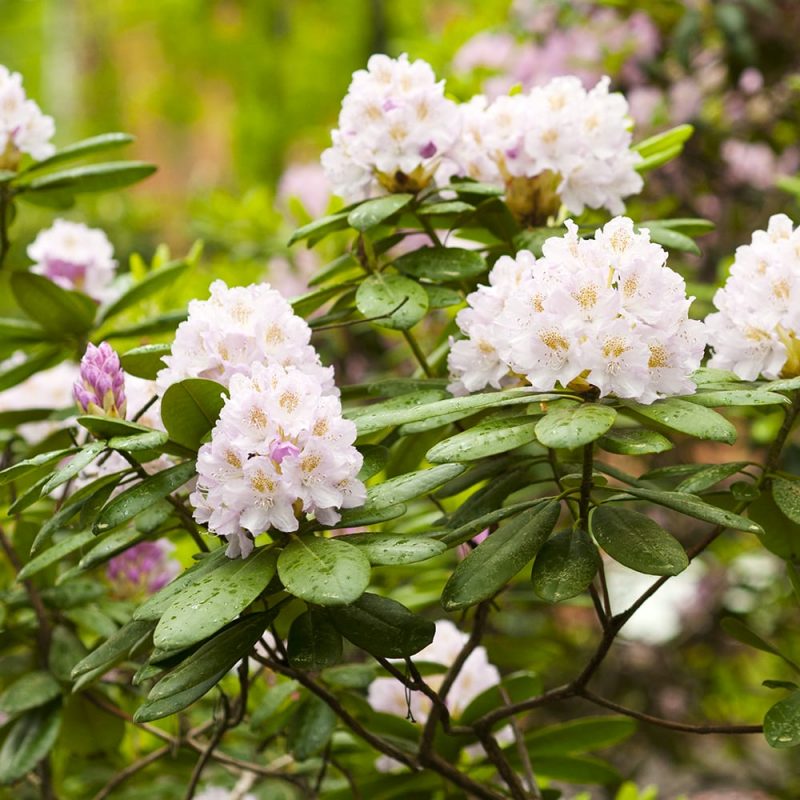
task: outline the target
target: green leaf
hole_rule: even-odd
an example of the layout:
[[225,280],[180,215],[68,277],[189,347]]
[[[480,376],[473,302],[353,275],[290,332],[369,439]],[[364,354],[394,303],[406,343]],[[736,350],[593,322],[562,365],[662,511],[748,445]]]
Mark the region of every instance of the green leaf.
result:
[[624,455],[642,455],[653,454],[667,451],[673,448],[673,444],[664,436],[654,431],[643,429],[612,429],[599,439],[598,445],[608,452]]
[[461,544],[487,528],[511,516],[547,501],[543,499],[536,499],[531,501],[527,501],[500,508],[480,515],[444,533],[436,534],[437,538],[449,547]]
[[764,719],[764,736],[771,747],[780,749],[794,747],[800,744],[800,691],[796,691],[777,703],[768,710]]
[[406,330],[412,327],[424,317],[428,309],[428,296],[423,287],[415,281],[401,275],[391,274],[373,274],[363,281],[357,290],[355,300],[358,310],[367,318],[380,317],[374,321],[376,325],[392,329]]
[[452,200],[448,201],[436,202],[420,207],[417,213],[421,216],[455,215],[472,212],[475,208],[471,205],[460,200]]
[[19,174],[26,175],[48,169],[58,163],[82,158],[95,153],[120,147],[133,142],[136,138],[129,134],[121,132],[110,132],[85,139],[64,147],[57,151],[51,156],[35,163]]
[[422,285],[428,296],[429,304],[429,308],[434,309],[445,308],[463,304],[463,297],[457,290],[442,286],[427,284]]
[[762,533],[761,527],[756,523],[739,515],[721,508],[708,504],[698,497],[681,492],[674,492],[636,487],[626,487],[625,492],[635,497],[650,501],[681,513],[713,524],[757,534]]
[[377,474],[383,469],[389,458],[389,452],[388,448],[378,445],[360,445],[358,449],[363,458],[363,463],[357,477],[360,481],[365,481]]
[[12,291],[21,309],[44,329],[49,332],[61,334],[69,333],[84,334],[92,327],[97,307],[93,300],[86,295],[64,289],[46,277],[33,273],[17,271],[12,274],[10,280]]
[[399,271],[415,278],[435,282],[447,282],[467,280],[484,274],[488,268],[482,256],[477,251],[447,247],[425,247],[405,254],[393,262],[393,266]]
[[435,634],[435,623],[413,613],[401,604],[393,600],[370,593],[364,593],[355,603],[341,607],[330,613],[331,620],[342,635],[357,646],[374,655],[391,658],[410,657],[431,643]]
[[778,506],[769,492],[763,492],[749,505],[748,512],[749,518],[759,524],[762,530],[759,534],[759,538],[763,546],[787,562],[787,569],[791,575],[793,562],[800,562],[800,525],[787,518]]
[[592,581],[600,563],[600,558],[594,545],[584,531],[577,530],[558,533],[550,539],[541,547],[534,563],[531,576],[534,590],[542,599],[554,603],[576,596],[586,589]]
[[724,464],[717,464],[702,468],[679,483],[674,489],[679,492],[696,493],[709,488],[723,480],[736,474],[748,466],[748,462],[732,462]]
[[535,441],[534,429],[539,421],[526,416],[488,420],[438,443],[426,455],[426,459],[432,463],[459,462],[476,460],[517,448]]
[[279,576],[287,591],[306,602],[324,606],[349,604],[360,597],[369,584],[370,566],[367,557],[357,548],[347,544],[341,539],[329,539],[312,536],[294,537],[289,545],[281,551],[278,561]]
[[295,619],[290,627],[287,644],[287,653],[290,664],[293,668],[308,671],[317,671],[338,664],[342,656],[342,638],[337,629],[322,611],[315,609],[309,609]]
[[79,448],[67,448],[58,450],[42,453],[14,464],[0,471],[0,486],[22,477],[30,473],[59,461],[79,451]]
[[596,440],[610,429],[616,418],[616,413],[612,407],[589,403],[585,403],[571,407],[551,409],[539,420],[535,428],[536,437],[545,447],[575,449]]
[[57,543],[27,563],[19,573],[18,578],[24,580],[61,561],[74,552],[80,550],[88,544],[96,541],[94,534],[90,530],[66,536]]
[[491,184],[478,182],[471,179],[458,177],[460,178],[452,178],[450,188],[454,190],[459,196],[464,195],[469,196],[471,195],[481,197],[498,197],[504,195],[504,190],[497,186]]
[[687,395],[684,399],[692,403],[706,407],[753,406],[787,405],[791,402],[786,396],[761,389],[754,390],[744,389],[733,389],[729,390],[702,391],[692,395]]
[[800,376],[797,377],[774,381],[764,384],[762,388],[776,392],[781,391],[794,391],[800,388]]
[[[126,527],[105,537],[99,542],[95,541],[95,545],[81,559],[78,564],[79,570],[86,570],[106,561],[144,538],[143,532],[135,528]],[[160,510],[160,506],[154,506],[155,509]],[[142,515],[150,513],[149,509]],[[163,521],[163,517],[159,517],[159,521]]]
[[627,739],[636,732],[637,722],[629,717],[619,716],[590,716],[562,723],[540,727],[526,734],[525,739],[528,750],[532,756],[578,754],[613,746]]
[[445,586],[442,595],[442,605],[448,612],[465,608],[491,598],[499,591],[539,552],[557,523],[560,512],[560,502],[551,501],[519,514],[520,515],[491,534],[459,564]]
[[0,696],[0,711],[10,717],[15,717],[24,712],[42,705],[61,695],[61,688],[58,682],[48,671],[35,671],[22,676],[12,683]]
[[482,409],[518,402],[535,402],[546,399],[554,399],[554,395],[535,394],[529,389],[516,389],[497,392],[489,392],[437,400],[431,394],[424,397],[406,399],[404,407],[391,406],[387,403],[349,411],[344,415],[355,422],[360,436],[375,432],[387,427],[425,420],[434,417],[442,417],[457,412],[465,416]]
[[136,161],[118,161],[77,167],[49,173],[45,175],[17,185],[17,191],[21,193],[60,190],[73,194],[100,192],[125,187],[143,180],[153,174],[157,169],[155,165]]
[[296,760],[302,762],[319,752],[328,744],[337,724],[337,715],[326,703],[316,696],[309,696],[301,706],[290,722],[287,733],[287,747]]
[[429,469],[421,470],[405,474],[371,487],[367,491],[367,499],[364,506],[364,510],[380,509],[390,507],[429,493],[436,488],[464,471],[465,467],[459,464],[442,464]]
[[786,517],[796,524],[800,524],[800,481],[793,481],[776,477],[771,480],[772,488],[772,495],[776,505]]
[[644,405],[628,401],[622,401],[623,406],[638,416],[658,423],[668,428],[702,439],[725,442],[731,445],[736,439],[736,429],[730,422],[716,412],[712,410],[686,400],[675,398],[668,398],[649,405]]
[[638,223],[638,227],[643,228],[649,228],[653,226],[666,229],[679,231],[687,236],[697,236],[712,232],[716,227],[714,223],[710,220],[702,218],[671,218],[673,219],[653,220],[646,220]]
[[741,621],[734,617],[725,617],[720,624],[724,631],[730,636],[740,642],[754,648],[781,658],[790,667],[796,672],[800,674],[800,667],[795,662],[785,655],[772,644],[761,637],[749,628]]
[[[542,682],[537,674],[529,672],[518,672],[504,677],[500,685],[490,687],[471,700],[459,717],[459,723],[468,726],[487,713],[504,706],[509,702],[513,704],[534,697],[542,692]],[[505,691],[505,698],[501,690]]]
[[114,450],[130,452],[138,452],[158,449],[164,446],[168,441],[169,437],[164,431],[154,430],[149,430],[141,433],[130,435],[112,437],[107,443],[109,448]]
[[135,305],[146,298],[175,283],[188,268],[190,264],[182,259],[167,264],[160,268],[149,273],[141,280],[132,286],[109,305],[102,310],[100,322],[104,322]]
[[73,680],[98,670],[106,670],[123,660],[132,652],[143,639],[149,638],[154,628],[153,622],[148,621],[131,620],[72,668],[72,674]]
[[669,249],[701,255],[701,250],[693,240],[685,234],[661,225],[655,222],[650,222],[646,225],[642,223],[636,226],[639,231],[646,227],[649,230],[650,240]]
[[407,564],[420,562],[438,555],[446,550],[447,546],[442,542],[427,536],[398,535],[379,533],[348,534],[345,541],[350,544],[359,548],[367,557],[372,565],[384,565]]
[[116,437],[128,437],[150,432],[154,430],[144,425],[115,417],[100,415],[81,415],[76,418],[77,422],[98,439],[108,439]]
[[598,759],[589,757],[544,755],[536,758],[535,762],[537,775],[551,779],[572,783],[609,785],[618,783],[622,780],[619,772],[612,766]]
[[270,582],[275,574],[277,551],[270,547],[262,547],[245,559],[231,559],[219,566],[179,593],[163,614],[154,632],[153,640],[156,647],[166,650],[178,650],[208,638],[242,613],[251,603],[255,601]]
[[43,349],[35,354],[30,356],[24,361],[0,371],[0,392],[17,385],[32,375],[57,364],[64,359],[64,353],[60,346],[53,346]]
[[116,338],[141,337],[167,333],[173,333],[180,323],[188,319],[186,310],[168,312],[132,325],[127,326],[106,332],[104,337],[107,341]]
[[694,131],[693,127],[687,124],[683,124],[663,132],[650,137],[638,143],[632,147],[632,150],[639,153],[642,157],[646,158],[677,146],[682,146],[692,135]]
[[121,355],[120,360],[122,366],[126,373],[148,380],[155,380],[158,372],[165,367],[162,357],[170,354],[171,344],[151,344],[134,348]]
[[275,612],[270,612],[247,615],[221,632],[190,655],[156,684],[149,693],[147,702],[138,709],[134,717],[136,722],[146,722],[165,717],[185,708],[205,694],[215,685],[243,658],[249,654],[275,616]]
[[320,240],[330,233],[345,229],[348,225],[348,211],[343,211],[320,218],[296,230],[290,238],[287,244],[290,246],[297,242],[305,239],[309,239],[309,246]]
[[56,470],[42,488],[42,495],[48,494],[59,486],[74,478],[98,456],[106,450],[106,443],[102,441],[93,441],[86,445],[77,453],[62,467]]
[[388,219],[408,205],[414,197],[410,194],[391,194],[362,202],[347,215],[347,223],[357,231],[365,232]]
[[161,415],[162,421],[171,439],[194,450],[199,448],[201,439],[213,428],[225,401],[226,389],[222,385],[210,380],[195,378],[190,378],[172,384],[163,395],[161,405]]
[[175,598],[203,577],[229,561],[225,554],[225,547],[220,547],[203,557],[155,594],[150,597],[134,611],[133,619],[139,621],[157,621],[169,607]]
[[52,338],[50,333],[41,326],[25,319],[7,318],[0,318],[0,340],[5,344],[9,344],[17,341],[21,344],[46,341]]
[[618,562],[638,572],[655,575],[677,575],[688,567],[689,560],[681,544],[671,535],[650,518],[635,511],[604,505],[594,509],[590,517],[590,530],[600,547]]
[[343,510],[339,522],[334,525],[328,525],[320,529],[327,530],[334,530],[344,528],[354,528],[383,522],[403,516],[406,511],[406,505],[399,503],[394,505],[379,509],[352,508]]
[[105,532],[131,519],[149,507],[156,501],[169,495],[190,480],[196,473],[194,461],[187,461],[160,472],[142,481],[113,498],[102,510],[93,527],[95,533]]
[[34,709],[25,714],[13,725],[0,750],[0,784],[7,785],[15,782],[34,769],[52,748],[56,740],[60,725],[60,703],[54,700],[51,704]]

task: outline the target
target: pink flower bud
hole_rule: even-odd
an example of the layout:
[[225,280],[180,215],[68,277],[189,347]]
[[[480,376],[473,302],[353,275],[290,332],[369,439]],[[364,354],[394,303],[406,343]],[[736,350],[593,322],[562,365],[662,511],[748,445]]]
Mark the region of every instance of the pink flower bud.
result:
[[108,343],[103,342],[99,347],[89,343],[80,364],[80,380],[75,382],[73,392],[76,402],[84,412],[124,418],[126,410],[126,401],[124,381],[124,372],[121,367],[118,355]]

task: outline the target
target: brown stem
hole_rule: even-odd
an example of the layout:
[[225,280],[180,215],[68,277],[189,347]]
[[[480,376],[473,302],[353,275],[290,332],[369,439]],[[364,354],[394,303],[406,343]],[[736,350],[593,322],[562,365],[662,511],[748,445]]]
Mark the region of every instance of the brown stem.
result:
[[111,795],[112,792],[129,778],[171,752],[171,745],[166,745],[150,753],[134,762],[124,769],[114,775],[108,783],[94,796],[93,800],[104,800]]
[[192,772],[185,796],[185,800],[192,800],[196,791],[203,772],[210,759],[211,759],[216,748],[220,743],[228,727],[228,723],[230,718],[230,708],[226,697],[223,693],[222,698],[222,717],[217,724],[217,726],[206,747],[201,753],[199,758]]

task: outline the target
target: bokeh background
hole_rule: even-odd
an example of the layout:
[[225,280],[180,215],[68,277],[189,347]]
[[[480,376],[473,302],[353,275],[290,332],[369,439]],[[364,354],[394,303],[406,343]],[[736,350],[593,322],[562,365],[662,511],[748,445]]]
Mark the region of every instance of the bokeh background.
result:
[[[629,97],[637,140],[674,125],[690,122],[697,129],[681,158],[650,176],[646,190],[629,208],[636,219],[703,216],[717,223],[716,231],[700,240],[703,254],[670,260],[687,276],[701,316],[734,251],[779,210],[798,220],[800,145],[800,4],[795,0],[617,0],[610,2],[513,0],[111,0],[0,0],[0,62],[24,74],[27,91],[57,122],[57,145],[109,130],[128,131],[138,137],[128,155],[159,164],[157,175],[129,191],[85,199],[64,215],[106,229],[124,266],[134,250],[149,258],[161,242],[180,255],[198,239],[205,241],[205,256],[183,297],[201,296],[214,276],[241,284],[266,277],[290,295],[304,291],[304,277],[319,264],[316,254],[285,247],[291,229],[334,205],[317,164],[352,73],[375,51],[429,59],[454,96],[464,100],[478,90],[495,95],[575,72],[590,86],[605,73]],[[626,628],[627,643],[611,658],[602,693],[664,717],[758,720],[777,696],[759,686],[762,678],[789,679],[786,668],[769,655],[738,646],[720,632],[718,621],[724,614],[741,614],[762,633],[797,630],[799,618],[779,559],[743,536],[722,541],[711,556],[644,607],[640,624]],[[626,776],[661,786],[660,798],[797,798],[800,794],[796,755],[779,756],[757,738],[690,740],[666,731],[646,729],[634,745],[627,744],[611,758]],[[590,609],[569,606],[550,614],[504,612],[488,643],[493,658],[504,673],[524,666],[541,671],[548,686],[585,652],[595,635]],[[440,573],[398,570],[394,596],[414,608],[433,608],[439,593]],[[12,267],[26,267],[25,245],[53,218],[49,210],[28,210],[13,232]],[[724,459],[747,457],[775,429],[779,417],[765,415],[754,425],[754,440]],[[799,637],[783,634],[782,647],[800,657]],[[627,573],[619,578],[619,595],[635,590]],[[800,528],[785,535],[800,549]],[[789,464],[799,465],[797,446],[789,451]],[[713,451],[695,456],[714,461]]]

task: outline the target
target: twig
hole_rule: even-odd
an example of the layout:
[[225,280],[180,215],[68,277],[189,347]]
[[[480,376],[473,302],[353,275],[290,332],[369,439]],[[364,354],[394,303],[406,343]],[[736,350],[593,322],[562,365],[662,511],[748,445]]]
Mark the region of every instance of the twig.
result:
[[93,800],[103,800],[110,796],[111,792],[135,774],[171,752],[171,745],[166,745],[137,760],[124,769],[114,775],[108,783],[94,796]]
[[196,791],[204,769],[212,757],[214,751],[221,741],[228,727],[228,723],[230,718],[230,709],[228,701],[224,693],[221,694],[222,716],[207,746],[196,763],[191,775],[185,796],[185,800],[192,800]]

